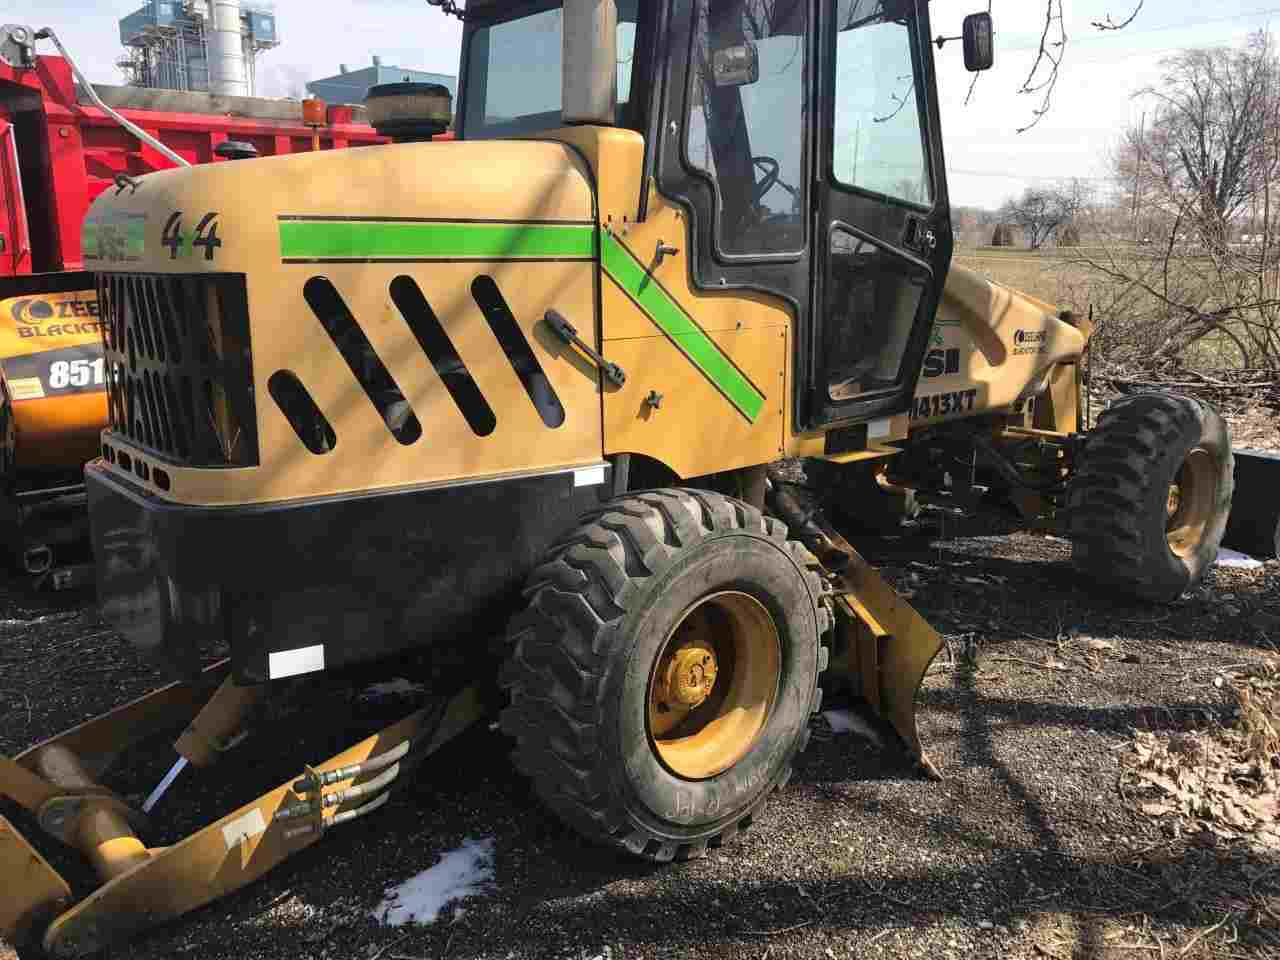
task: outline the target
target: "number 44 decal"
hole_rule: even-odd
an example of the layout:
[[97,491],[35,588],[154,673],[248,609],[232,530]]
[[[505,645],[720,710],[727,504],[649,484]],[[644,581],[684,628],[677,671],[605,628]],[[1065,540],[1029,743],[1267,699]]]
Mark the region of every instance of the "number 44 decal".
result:
[[215,212],[208,212],[198,221],[193,234],[187,236],[183,231],[183,213],[179,211],[171,214],[167,220],[162,232],[161,245],[170,250],[170,260],[195,256],[196,248],[203,248],[205,261],[213,261],[216,249],[222,247],[223,242],[217,235],[219,213]]

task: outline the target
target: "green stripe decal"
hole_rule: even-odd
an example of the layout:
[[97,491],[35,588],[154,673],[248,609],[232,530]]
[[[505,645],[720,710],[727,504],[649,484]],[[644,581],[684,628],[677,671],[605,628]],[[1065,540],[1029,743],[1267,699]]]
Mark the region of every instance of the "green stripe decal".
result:
[[750,422],[754,423],[763,407],[765,396],[732,362],[728,357],[656,281],[625,247],[611,233],[602,232],[602,267],[609,277],[625,291],[686,356]]
[[407,259],[590,259],[594,257],[594,226],[578,224],[554,225],[542,224],[308,220],[279,220],[281,259],[322,260]]
[[[278,221],[282,259],[311,261],[464,259],[469,260],[554,259],[594,259],[596,227],[584,224],[466,223],[424,221],[292,219]],[[715,387],[752,423],[756,422],[766,398],[618,240],[609,232],[602,232],[602,268]]]

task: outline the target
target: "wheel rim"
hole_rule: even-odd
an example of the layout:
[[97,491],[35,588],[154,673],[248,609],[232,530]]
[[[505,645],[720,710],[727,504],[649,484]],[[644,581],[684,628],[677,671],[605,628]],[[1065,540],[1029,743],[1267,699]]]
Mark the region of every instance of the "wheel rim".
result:
[[1207,449],[1196,447],[1188,454],[1169,488],[1166,510],[1166,533],[1170,550],[1179,557],[1188,557],[1199,548],[1214,510],[1217,488],[1217,472],[1215,459]]
[[758,742],[771,714],[777,695],[781,670],[781,642],[776,624],[766,608],[755,598],[739,591],[724,591],[703,598],[687,609],[660,649],[651,669],[647,702],[648,731],[651,747],[662,764],[675,775],[690,781],[714,777],[736,764]]

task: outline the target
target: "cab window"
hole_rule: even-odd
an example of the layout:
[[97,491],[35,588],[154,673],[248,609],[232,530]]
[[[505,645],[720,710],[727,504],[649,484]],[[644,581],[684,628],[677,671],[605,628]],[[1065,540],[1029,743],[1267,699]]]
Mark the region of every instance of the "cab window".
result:
[[884,0],[837,0],[836,66],[832,174],[839,183],[927,208],[933,201],[921,124],[923,93],[914,82],[911,22],[886,10]]
[[803,250],[806,201],[804,169],[805,75],[807,57],[805,38],[807,3],[772,0],[696,0],[684,142],[685,163],[713,183],[717,199],[715,235],[719,252],[732,255],[794,253]]
[[[484,139],[520,135],[562,126],[563,7],[557,4],[527,15],[479,27],[470,33],[464,89],[464,109],[462,135],[467,139]],[[617,55],[618,124],[624,125],[631,96],[639,0],[618,0]]]

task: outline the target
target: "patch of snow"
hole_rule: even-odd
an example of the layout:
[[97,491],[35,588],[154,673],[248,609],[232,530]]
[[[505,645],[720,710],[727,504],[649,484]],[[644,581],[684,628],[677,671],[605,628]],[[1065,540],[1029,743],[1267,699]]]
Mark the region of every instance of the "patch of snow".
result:
[[1217,564],[1222,566],[1241,569],[1256,569],[1264,566],[1264,562],[1244,554],[1224,547],[1219,550]]
[[836,735],[851,733],[855,733],[878,745],[882,744],[882,737],[858,715],[847,709],[832,709],[821,712],[823,717]]
[[386,682],[374,684],[364,689],[360,695],[362,699],[373,699],[391,697],[405,697],[417,695],[425,691],[426,685],[415,683],[403,677],[398,677]]
[[374,917],[388,926],[401,926],[408,923],[433,923],[450,903],[468,897],[486,893],[494,879],[493,859],[495,842],[492,838],[465,841],[462,847],[445,854],[435,865],[387,891],[383,901],[374,911]]

